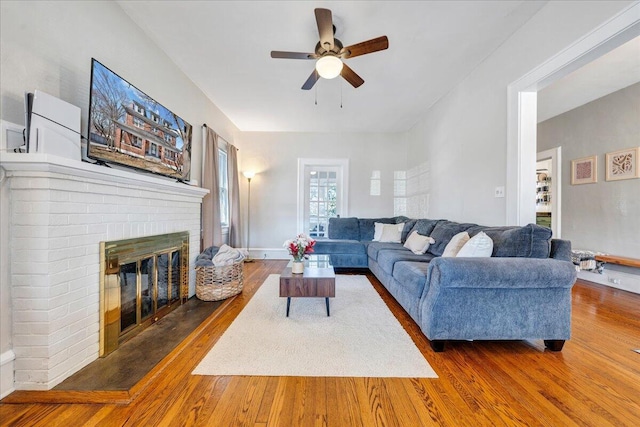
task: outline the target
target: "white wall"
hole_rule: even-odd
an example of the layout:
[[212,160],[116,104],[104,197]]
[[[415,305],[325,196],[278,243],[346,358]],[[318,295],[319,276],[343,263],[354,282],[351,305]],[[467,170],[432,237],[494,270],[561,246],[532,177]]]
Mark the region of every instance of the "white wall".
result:
[[[277,133],[243,132],[237,136],[237,142],[242,147],[239,153],[239,171],[250,169],[259,173],[251,182],[251,248],[280,248],[285,240],[294,236],[297,231],[297,158],[349,158],[349,216],[371,217],[382,216],[393,216],[393,171],[406,170],[407,156],[406,143],[403,134],[376,134],[310,133]],[[369,196],[371,172],[381,170],[381,196]],[[242,180],[244,189],[242,203],[246,204],[246,180]]]
[[91,58],[95,58],[184,119],[194,127],[193,146],[192,178],[200,180],[201,126],[205,122],[227,141],[232,141],[237,128],[179,69],[176,64],[138,28],[114,1],[68,1],[4,2],[0,3],[1,21],[0,32],[1,72],[1,119],[18,124],[24,124],[23,100],[25,91],[41,90],[80,107],[82,111],[82,131],[86,135],[89,101]]
[[[637,238],[640,234],[640,179],[612,181],[605,181],[605,153],[640,146],[640,82],[538,124],[538,151],[562,146],[564,162],[562,181],[562,222],[563,238],[571,240],[574,248],[592,250],[630,257],[640,258],[640,243]],[[598,155],[598,183],[571,186],[571,160],[592,155]]]
[[409,132],[409,168],[427,162],[430,167],[430,217],[497,225],[506,223],[506,198],[494,198],[494,188],[500,186],[516,186],[517,182],[506,182],[507,120],[507,86],[514,82],[613,16],[632,3],[611,1],[577,2],[550,2],[491,55],[459,85],[453,89],[430,109],[426,117]]
[[[183,118],[194,127],[193,146],[192,179],[200,179],[201,134],[200,127],[205,122],[230,142],[237,129],[178,68],[130,19],[114,1],[1,1],[0,8],[0,119],[19,124],[24,124],[23,99],[25,91],[41,90],[80,107],[82,111],[82,130],[86,135],[89,95],[91,58],[94,57]],[[10,231],[5,219],[5,211],[9,203],[4,190],[0,196],[2,220],[0,226],[2,260],[0,264],[0,355],[4,355],[12,349],[8,274],[6,260],[9,249],[7,237]]]

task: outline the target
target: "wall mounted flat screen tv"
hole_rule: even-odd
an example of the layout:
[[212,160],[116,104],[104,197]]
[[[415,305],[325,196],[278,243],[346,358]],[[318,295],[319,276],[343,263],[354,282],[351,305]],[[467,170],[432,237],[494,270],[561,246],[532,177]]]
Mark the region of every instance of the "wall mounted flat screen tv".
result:
[[92,58],[92,65],[88,135],[87,156],[98,161],[123,165],[186,181],[190,180],[190,169],[192,126],[96,60]]

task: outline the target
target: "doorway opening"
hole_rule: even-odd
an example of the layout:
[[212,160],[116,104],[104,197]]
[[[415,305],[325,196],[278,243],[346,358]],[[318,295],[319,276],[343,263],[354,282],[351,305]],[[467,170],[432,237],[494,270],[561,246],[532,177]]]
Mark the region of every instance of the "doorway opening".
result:
[[535,199],[536,201],[537,117],[537,92],[554,82],[636,37],[640,36],[640,4],[635,3],[548,61],[508,86],[508,99],[507,182],[515,182],[515,185],[507,187],[506,196],[506,218],[508,224],[519,225],[535,222],[536,218]]
[[561,147],[555,147],[555,148],[543,151],[537,153],[536,174],[536,224],[551,228],[555,238],[561,238],[561,214],[562,196],[561,191],[562,185],[562,172]]

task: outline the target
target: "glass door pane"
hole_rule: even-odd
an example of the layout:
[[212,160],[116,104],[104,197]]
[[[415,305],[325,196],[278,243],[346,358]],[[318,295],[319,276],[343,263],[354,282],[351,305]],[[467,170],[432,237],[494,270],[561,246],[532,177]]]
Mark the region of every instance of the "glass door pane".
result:
[[120,330],[123,331],[137,323],[137,262],[135,262],[120,265],[120,281],[121,303],[121,309],[120,318],[121,326]]
[[180,290],[179,288],[180,284],[180,276],[181,272],[180,263],[180,251],[176,251],[171,253],[171,259],[170,272],[171,278],[170,282],[171,286],[170,285],[171,302],[178,300],[180,296],[179,294]]
[[305,189],[305,233],[314,238],[328,237],[328,219],[336,216],[339,202],[337,198],[340,183],[338,181],[339,171],[339,167],[323,167],[307,166],[306,170]]
[[169,254],[164,253],[157,257],[158,262],[157,271],[157,309],[161,308],[168,305],[169,272]]
[[155,313],[154,312],[154,257],[142,259],[140,263],[141,283],[141,320],[144,320]]

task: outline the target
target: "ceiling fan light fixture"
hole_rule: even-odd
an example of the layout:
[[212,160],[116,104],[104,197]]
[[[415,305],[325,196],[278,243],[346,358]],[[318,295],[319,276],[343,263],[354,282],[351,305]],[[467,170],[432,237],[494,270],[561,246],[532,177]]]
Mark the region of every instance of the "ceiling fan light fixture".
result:
[[330,55],[326,55],[317,60],[315,68],[320,76],[326,79],[332,79],[340,75],[343,67],[343,63],[338,57]]

